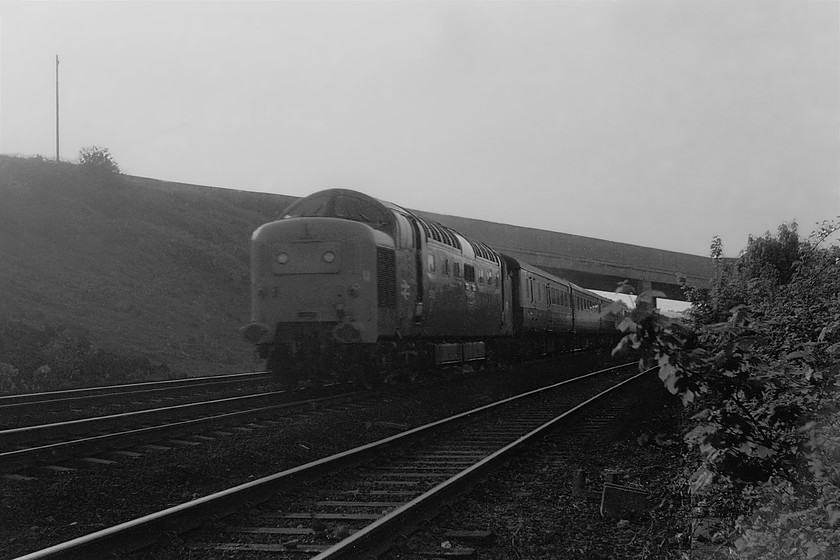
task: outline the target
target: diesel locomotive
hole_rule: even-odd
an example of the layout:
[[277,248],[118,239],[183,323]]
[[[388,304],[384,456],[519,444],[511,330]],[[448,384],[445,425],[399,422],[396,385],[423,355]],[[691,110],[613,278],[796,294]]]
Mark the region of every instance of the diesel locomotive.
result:
[[601,315],[601,309],[611,301],[510,256],[498,253],[483,243],[398,206],[352,190],[332,189],[315,193],[290,205],[278,220],[260,226],[251,239],[251,322],[241,329],[246,340],[255,345],[270,370],[280,374],[292,390],[300,380],[334,376],[372,381],[387,373],[412,375],[443,365],[470,364],[476,366],[566,350],[614,339],[614,321]]

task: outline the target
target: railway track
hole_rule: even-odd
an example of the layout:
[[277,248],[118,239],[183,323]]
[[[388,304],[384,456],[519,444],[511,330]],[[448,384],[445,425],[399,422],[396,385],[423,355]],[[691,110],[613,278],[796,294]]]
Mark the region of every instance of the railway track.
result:
[[484,479],[465,499],[459,500],[380,556],[380,560],[419,560],[447,557],[503,558],[664,558],[673,545],[653,536],[652,525],[663,522],[651,507],[669,494],[668,456],[674,454],[673,443],[663,439],[661,443],[640,444],[636,438],[651,428],[659,432],[664,426],[656,422],[665,408],[654,404],[667,401],[658,378],[652,375],[636,382],[632,392],[624,392],[586,411],[566,429],[557,430]]
[[141,410],[117,414],[0,430],[0,472],[8,473],[46,463],[54,463],[84,455],[93,455],[111,450],[124,450],[133,446],[151,443],[165,438],[170,439],[188,434],[193,435],[235,422],[245,422],[308,406],[315,406],[355,397],[343,386],[334,385],[297,393],[293,401],[283,390]]
[[232,396],[246,392],[252,392],[273,385],[274,378],[268,372],[251,372],[245,373],[198,377],[163,381],[93,387],[47,392],[0,396],[0,428],[15,427],[10,424],[34,418],[41,419],[67,420],[91,415],[91,411],[122,411],[178,402],[184,402],[221,394]]
[[[189,547],[222,554],[238,551],[270,552],[278,557],[355,558],[380,551],[389,539],[435,513],[441,505],[455,499],[502,462],[520,452],[527,445],[561,425],[567,418],[643,374],[627,374],[621,366],[579,377],[415,428],[391,437],[278,473],[22,557],[35,558],[92,557],[134,549],[161,535],[201,528],[189,534]],[[220,526],[206,523],[241,510],[246,510]],[[304,484],[318,479],[318,484]]]
[[[349,390],[349,383],[306,387],[297,391],[293,397],[284,391],[272,390],[251,394],[247,392],[274,387],[275,379],[267,372],[247,373],[99,387],[0,397],[0,475],[42,465],[61,472],[67,468],[55,463],[81,456],[88,456],[115,450],[119,453],[141,444],[153,444],[160,440],[196,434],[214,427],[261,417],[275,413],[280,409],[301,406],[297,401],[316,403],[321,398],[335,396]],[[26,424],[26,420],[53,418],[58,413],[59,420]],[[87,461],[107,464],[108,458],[86,457]],[[224,398],[215,398],[218,392],[235,394]],[[125,408],[131,410],[112,413],[101,412]],[[15,419],[23,420],[23,425],[15,424]],[[211,399],[193,402],[202,397]]]

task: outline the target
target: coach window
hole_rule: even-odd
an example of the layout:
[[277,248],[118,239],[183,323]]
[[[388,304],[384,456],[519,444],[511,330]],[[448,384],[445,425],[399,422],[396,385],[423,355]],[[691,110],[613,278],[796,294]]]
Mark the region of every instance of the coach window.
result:
[[428,268],[428,272],[430,273],[434,273],[436,269],[435,264],[435,257],[433,254],[429,254],[428,256],[427,254]]

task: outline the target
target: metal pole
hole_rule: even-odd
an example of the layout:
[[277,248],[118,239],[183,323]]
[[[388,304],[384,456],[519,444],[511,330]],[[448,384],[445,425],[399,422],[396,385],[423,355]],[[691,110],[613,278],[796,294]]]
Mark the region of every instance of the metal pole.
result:
[[57,163],[60,159],[59,152],[59,67],[59,59],[57,54],[56,56],[56,159]]

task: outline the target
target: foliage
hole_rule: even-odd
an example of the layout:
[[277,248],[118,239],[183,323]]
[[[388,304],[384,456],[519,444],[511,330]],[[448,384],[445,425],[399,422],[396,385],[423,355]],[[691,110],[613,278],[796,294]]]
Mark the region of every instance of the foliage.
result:
[[169,368],[165,365],[155,365],[145,358],[126,356],[95,348],[84,335],[74,334],[61,326],[49,326],[39,329],[20,323],[8,323],[0,326],[0,394],[46,391],[109,384],[167,379],[171,377]]
[[121,174],[120,168],[107,147],[90,146],[81,149],[79,153],[78,163],[83,172],[87,175],[100,178]]
[[796,221],[789,224],[783,224],[778,229],[778,238],[774,237],[768,232],[762,237],[749,237],[747,247],[736,261],[727,261],[722,257],[723,247],[721,239],[715,235],[710,247],[710,255],[714,263],[715,271],[710,290],[706,291],[696,288],[687,288],[687,295],[693,306],[691,314],[697,324],[706,324],[726,321],[731,310],[739,305],[751,306],[757,302],[755,298],[772,298],[773,292],[791,281],[798,265],[800,245]]
[[[724,262],[719,238],[711,244],[716,273],[709,291],[687,290],[694,307],[687,323],[668,319],[650,305],[657,292],[642,294],[631,312],[618,325],[624,335],[614,353],[634,348],[642,351],[642,365],[656,364],[665,388],[680,397],[692,415],[684,439],[697,456],[697,467],[689,482],[696,496],[714,484],[748,505],[759,505],[754,517],[742,516],[738,524],[744,535],[737,541],[739,557],[798,556],[805,558],[825,557],[838,550],[837,524],[840,519],[840,471],[828,467],[825,454],[838,452],[825,443],[830,437],[822,423],[826,408],[837,397],[840,369],[840,248],[823,243],[838,227],[827,222],[805,242],[799,240],[795,225],[779,227],[778,237],[750,238],[746,249],[735,262]],[[780,517],[777,509],[791,509]],[[835,429],[832,436],[840,438],[840,429]]]

